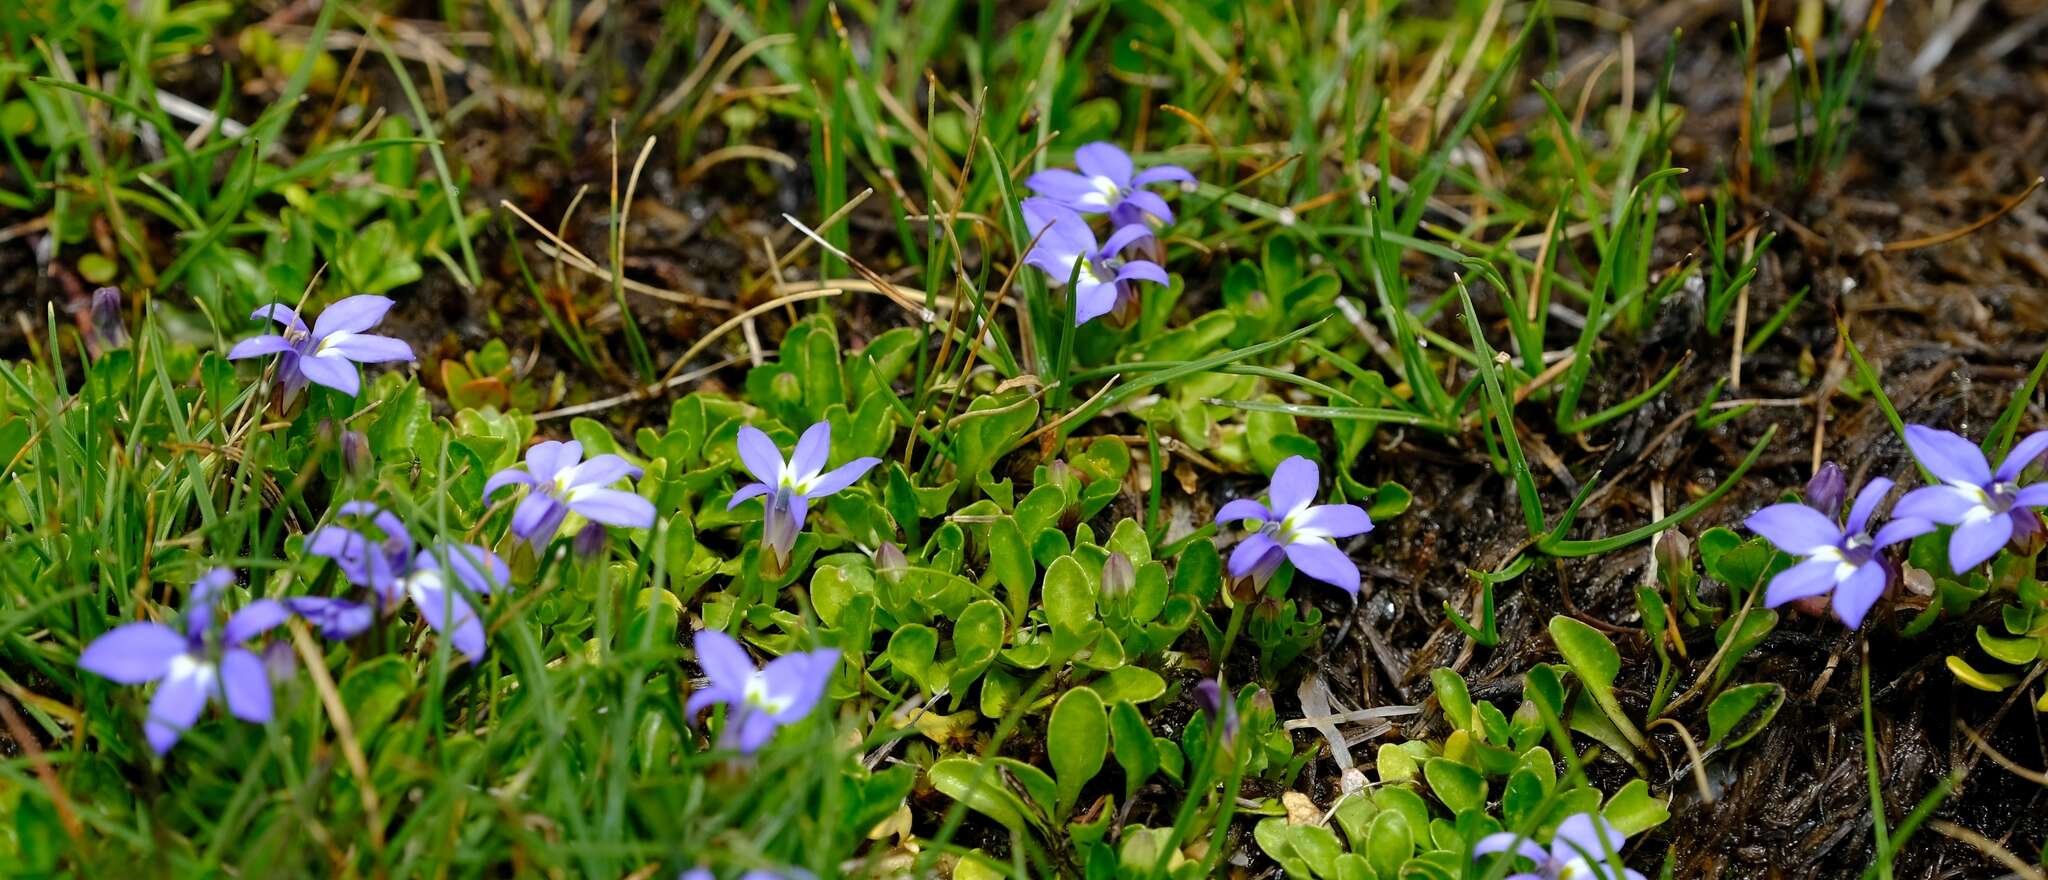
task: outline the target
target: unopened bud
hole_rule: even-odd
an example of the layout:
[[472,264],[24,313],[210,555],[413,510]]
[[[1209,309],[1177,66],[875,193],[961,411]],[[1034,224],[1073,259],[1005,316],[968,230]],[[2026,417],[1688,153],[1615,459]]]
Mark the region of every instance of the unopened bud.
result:
[[1692,544],[1688,538],[1676,530],[1662,532],[1657,539],[1655,549],[1657,563],[1660,571],[1674,573],[1691,570],[1692,564]]
[[112,287],[101,287],[93,293],[90,305],[90,331],[86,337],[88,351],[95,356],[110,350],[127,346],[130,340],[123,316],[123,300],[119,289]]
[[576,533],[572,541],[573,552],[581,559],[587,561],[598,559],[605,553],[608,545],[608,531],[604,525],[594,521],[588,523]]
[[340,436],[339,442],[343,466],[351,475],[362,476],[368,474],[372,463],[372,459],[368,442],[366,436],[361,432],[353,430],[343,430]]
[[2040,514],[2036,511],[2025,507],[2016,507],[2008,513],[2013,519],[2014,527],[2011,545],[2014,553],[2024,557],[2031,557],[2040,553],[2048,544],[2048,528],[2044,528],[2044,524]]
[[893,581],[903,575],[909,568],[908,559],[899,547],[892,542],[884,541],[875,552],[873,559],[875,567],[879,573]]
[[1111,551],[1105,561],[1101,578],[1101,589],[1104,596],[1112,598],[1118,598],[1128,594],[1135,586],[1135,569],[1129,557],[1120,552]]
[[289,643],[281,639],[270,641],[261,654],[261,660],[267,676],[274,684],[288,681],[295,676],[296,669],[294,654]]
[[1807,484],[1803,497],[1807,504],[1830,518],[1836,516],[1847,493],[1846,479],[1841,468],[1835,462],[1829,461],[1824,463]]

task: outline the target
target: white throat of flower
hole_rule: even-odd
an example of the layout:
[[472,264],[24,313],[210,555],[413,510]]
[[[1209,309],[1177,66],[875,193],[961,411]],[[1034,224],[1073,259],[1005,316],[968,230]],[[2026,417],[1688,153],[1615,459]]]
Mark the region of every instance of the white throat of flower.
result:
[[337,344],[355,335],[351,333],[338,331],[323,338],[315,348],[314,356],[322,356],[330,354]]
[[201,693],[212,693],[217,675],[216,665],[192,653],[185,653],[172,658],[165,679],[166,683],[196,679]]
[[1093,189],[1078,200],[1083,204],[1096,207],[1107,208],[1113,205],[1122,194],[1121,189],[1115,181],[1105,175],[1094,175],[1087,180]]
[[791,700],[786,696],[773,694],[770,690],[765,671],[756,670],[749,675],[743,690],[743,698],[746,705],[771,716],[778,715],[789,707]]
[[1331,535],[1327,530],[1308,526],[1305,523],[1312,499],[1305,499],[1277,520],[1269,523],[1269,528],[1274,529],[1274,539],[1282,544],[1314,543],[1330,541]]
[[566,502],[576,501],[604,488],[603,486],[589,484],[577,485],[577,478],[580,474],[580,470],[586,462],[557,470],[551,482],[550,494]]
[[[1831,546],[1823,546],[1812,553],[1809,559],[1813,561],[1831,562],[1835,567],[1833,578],[1836,582],[1847,580],[1860,566],[1847,558],[1843,547]],[[1868,537],[1860,535],[1856,538],[1868,542]],[[1851,549],[1856,546],[1852,538]]]
[[813,469],[804,473],[797,473],[786,464],[779,475],[777,488],[798,495],[809,495],[811,489],[817,482],[821,474],[821,469]]
[[2018,488],[2016,483],[1999,483],[1992,486],[1992,492],[1987,492],[1984,487],[1964,481],[1950,481],[1949,485],[1966,495],[1972,504],[1959,525],[1969,525],[1987,521],[2008,511],[2011,505],[2009,500]]

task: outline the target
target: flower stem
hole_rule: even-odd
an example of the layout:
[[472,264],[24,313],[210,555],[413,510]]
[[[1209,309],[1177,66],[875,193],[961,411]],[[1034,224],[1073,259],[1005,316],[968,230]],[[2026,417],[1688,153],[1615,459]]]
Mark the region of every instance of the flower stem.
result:
[[1880,856],[1877,868],[1880,880],[1892,880],[1889,834],[1879,774],[1870,686],[1868,647],[1865,642],[1861,676],[1861,696],[1863,719],[1863,733],[1867,781],[1871,802],[1872,818],[1876,842],[1876,849]]

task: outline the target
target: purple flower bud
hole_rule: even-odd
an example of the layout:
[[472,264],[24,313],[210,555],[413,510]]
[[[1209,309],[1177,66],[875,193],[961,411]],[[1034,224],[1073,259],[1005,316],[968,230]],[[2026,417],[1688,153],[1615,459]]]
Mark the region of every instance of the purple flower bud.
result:
[[343,465],[348,472],[357,476],[363,476],[369,473],[372,462],[369,446],[366,436],[361,432],[353,430],[344,430],[341,434],[339,443]]
[[296,671],[295,657],[290,642],[280,639],[271,641],[262,651],[261,658],[268,677],[273,683],[280,683],[290,680]]
[[1841,468],[1834,462],[1828,461],[1815,473],[1805,488],[1804,497],[1806,503],[1826,516],[1832,518],[1836,516],[1847,493],[1846,479]]
[[123,300],[119,289],[114,287],[101,287],[93,293],[90,306],[91,329],[86,338],[87,349],[95,356],[110,350],[127,346],[131,340],[123,319]]
[[601,558],[608,546],[608,531],[602,523],[591,521],[575,534],[572,544],[574,553],[582,560],[589,561]]
[[1194,697],[1198,708],[1218,726],[1223,734],[1225,743],[1234,741],[1239,731],[1239,721],[1235,703],[1216,680],[1204,679],[1196,686]]
[[2036,511],[2023,508],[2016,508],[2010,513],[2014,524],[2014,531],[2011,545],[2014,552],[2022,556],[2035,556],[2048,546],[2048,529],[2045,529],[2041,515]]
[[876,569],[883,576],[893,581],[907,572],[909,565],[907,558],[900,548],[892,542],[884,541],[875,552],[873,561]]
[[1104,565],[1101,577],[1101,592],[1105,597],[1118,598],[1129,594],[1135,585],[1135,569],[1129,557],[1122,553],[1113,551],[1109,553]]
[[1668,572],[1690,569],[1692,565],[1693,551],[1692,544],[1688,538],[1676,530],[1662,532],[1656,541],[1655,552],[1659,568]]

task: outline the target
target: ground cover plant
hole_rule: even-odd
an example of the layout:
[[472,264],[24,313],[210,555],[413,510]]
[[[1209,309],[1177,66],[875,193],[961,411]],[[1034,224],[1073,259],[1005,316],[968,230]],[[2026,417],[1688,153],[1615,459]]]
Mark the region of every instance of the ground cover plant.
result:
[[0,7],[0,861],[4,875],[1237,878],[2041,877],[2048,840],[2048,589],[2045,585],[2048,209],[2036,191],[2048,156],[2048,14],[2027,4],[1334,2],[785,3],[760,0],[445,3],[28,1]]

